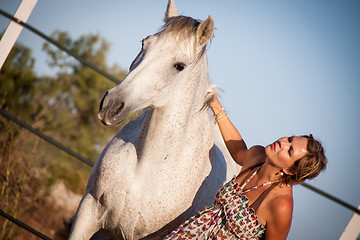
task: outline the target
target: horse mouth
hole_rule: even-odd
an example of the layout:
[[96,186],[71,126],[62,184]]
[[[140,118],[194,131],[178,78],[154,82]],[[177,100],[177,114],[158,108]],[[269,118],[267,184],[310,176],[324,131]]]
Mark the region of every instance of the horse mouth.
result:
[[120,102],[120,103],[114,106],[104,107],[106,108],[101,108],[98,114],[98,117],[99,119],[104,125],[109,126],[115,126],[122,122],[124,119],[125,118],[121,116],[125,108],[125,104],[122,102]]

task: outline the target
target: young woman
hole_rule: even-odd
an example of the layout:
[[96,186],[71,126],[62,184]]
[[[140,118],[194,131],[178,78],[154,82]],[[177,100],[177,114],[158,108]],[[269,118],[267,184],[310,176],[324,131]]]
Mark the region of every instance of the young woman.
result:
[[284,137],[265,147],[261,146],[254,146],[248,149],[240,134],[228,118],[216,96],[210,105],[228,150],[235,161],[243,167],[240,173],[217,191],[214,204],[207,206],[168,235],[165,239],[256,239],[277,240],[286,239],[290,229],[293,209],[293,201],[292,186],[303,182],[307,179],[312,179],[325,169],[327,160],[320,142],[314,139],[312,135]]

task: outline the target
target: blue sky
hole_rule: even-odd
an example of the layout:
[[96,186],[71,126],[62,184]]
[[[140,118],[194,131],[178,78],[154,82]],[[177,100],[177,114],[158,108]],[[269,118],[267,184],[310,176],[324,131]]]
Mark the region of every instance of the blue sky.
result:
[[[298,1],[276,0],[261,1],[229,0],[224,1],[206,0],[175,0],[179,13],[203,20],[210,14],[215,20],[215,36],[208,51],[209,73],[212,80],[224,90],[221,100],[231,119],[243,136],[249,146],[257,144],[267,145],[282,136],[312,133],[323,142],[329,161],[327,171],[309,183],[356,206],[360,206],[360,158],[357,151],[360,147],[358,139],[360,135],[360,46],[360,2],[356,0],[308,0]],[[163,0],[150,1],[146,0],[130,1],[113,0],[101,1],[90,0],[84,1],[45,1],[39,0],[27,23],[49,35],[56,30],[68,31],[73,38],[90,33],[98,33],[111,43],[109,63],[116,63],[126,70],[140,49],[141,39],[157,31],[161,25],[167,1]],[[321,239],[338,239],[352,216],[352,212],[301,186],[294,187],[295,203],[293,222],[288,239],[304,240]],[[46,58],[41,49],[43,40],[24,29],[18,41],[31,47],[37,60],[36,68],[39,73],[46,74],[51,72],[46,63]],[[0,8],[13,15],[21,0],[1,0]],[[5,31],[9,21],[0,15],[0,31]]]

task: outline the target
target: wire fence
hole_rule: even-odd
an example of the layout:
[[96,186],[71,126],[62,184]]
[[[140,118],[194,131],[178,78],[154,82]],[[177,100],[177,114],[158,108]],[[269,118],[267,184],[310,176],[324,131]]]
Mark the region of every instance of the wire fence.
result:
[[[25,23],[0,9],[0,14],[11,20],[16,22],[60,49],[64,51],[68,54],[76,59],[84,65],[90,68],[118,85],[121,81],[115,77],[109,74],[95,65],[84,59],[75,53],[72,52],[61,44],[48,36],[47,36],[35,28],[26,23]],[[24,128],[53,145],[70,155],[90,166],[93,166],[94,162],[84,157],[65,146],[53,139],[38,131],[22,121],[18,119],[4,110],[0,109],[0,114]],[[355,213],[360,214],[360,210],[357,208],[336,197],[321,190],[311,185],[306,183],[302,183],[301,185],[310,190],[322,196],[339,204]],[[37,231],[21,221],[16,219],[4,212],[0,208],[0,215],[42,239],[49,240],[52,239],[43,234]]]
[[52,239],[34,229],[26,224],[19,220],[14,218],[8,214],[4,212],[0,209],[0,215],[7,219],[16,224],[20,227],[28,231],[34,235],[42,239],[46,240],[50,240]]
[[0,113],[5,117],[28,130],[34,134],[38,136],[48,142],[67,153],[90,166],[93,166],[94,163],[86,158],[75,152],[74,151],[51,138],[36,130],[30,126],[12,115],[1,109],[0,108]]

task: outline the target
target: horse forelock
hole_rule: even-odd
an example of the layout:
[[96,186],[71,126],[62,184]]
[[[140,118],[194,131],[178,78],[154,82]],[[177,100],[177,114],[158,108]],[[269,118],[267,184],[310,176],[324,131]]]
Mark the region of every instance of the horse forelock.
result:
[[181,15],[172,18],[164,25],[162,26],[161,31],[171,32],[177,34],[181,34],[185,36],[186,37],[191,37],[196,34],[198,26],[199,26],[200,20],[196,20],[190,17]]
[[182,45],[180,44],[188,45],[189,41],[193,44],[190,46],[197,56],[196,62],[205,54],[207,44],[204,44],[200,50],[201,51],[197,51],[196,44],[197,31],[199,24],[200,26],[201,21],[187,16],[180,15],[180,16],[173,17],[159,29],[161,30],[157,33],[161,35],[163,34],[167,36],[172,38],[177,44]]

